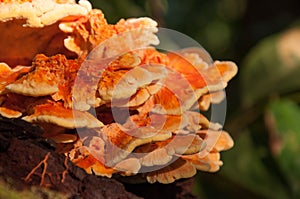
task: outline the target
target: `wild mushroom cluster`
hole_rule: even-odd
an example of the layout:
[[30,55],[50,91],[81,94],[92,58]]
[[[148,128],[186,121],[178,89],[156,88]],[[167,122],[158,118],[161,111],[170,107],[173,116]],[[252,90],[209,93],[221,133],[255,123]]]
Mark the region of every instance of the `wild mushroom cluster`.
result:
[[202,114],[208,111],[212,104],[219,104],[225,97],[224,89],[229,81],[237,72],[237,66],[231,61],[211,61],[204,56],[201,49],[189,48],[173,52],[161,52],[152,46],[159,44],[158,38],[155,34],[158,30],[156,22],[149,18],[122,19],[115,24],[108,24],[101,10],[93,8],[87,0],[80,0],[78,4],[72,0],[0,0],[0,30],[2,35],[0,39],[0,115],[9,118],[19,118],[38,125],[44,130],[43,138],[54,141],[58,153],[63,153],[75,164],[91,174],[110,177],[114,175],[129,176],[138,176],[149,182],[171,183],[178,179],[192,177],[197,171],[216,172],[223,163],[220,159],[220,152],[233,147],[233,140],[220,124],[211,122]]

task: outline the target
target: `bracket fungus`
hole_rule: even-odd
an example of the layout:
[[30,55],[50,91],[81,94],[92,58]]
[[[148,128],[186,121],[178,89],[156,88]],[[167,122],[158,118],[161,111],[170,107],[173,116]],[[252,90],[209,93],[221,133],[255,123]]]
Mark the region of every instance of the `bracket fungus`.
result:
[[0,115],[10,118],[19,118],[41,126],[44,130],[43,136],[57,143],[57,152],[63,153],[76,165],[84,169],[87,173],[109,177],[116,175],[127,176],[138,176],[150,183],[171,183],[178,179],[192,177],[199,170],[209,172],[218,171],[223,163],[220,159],[220,152],[233,147],[233,141],[229,134],[222,130],[222,125],[210,121],[204,114],[213,104],[218,104],[225,99],[224,89],[237,72],[235,63],[228,61],[212,61],[209,54],[199,48],[188,48],[173,52],[161,52],[153,46],[159,44],[157,23],[150,18],[122,19],[115,24],[108,24],[101,10],[93,9],[87,0],[80,0],[78,4],[72,0],[38,0],[22,1],[12,0],[0,1],[0,28],[2,35],[0,39]]

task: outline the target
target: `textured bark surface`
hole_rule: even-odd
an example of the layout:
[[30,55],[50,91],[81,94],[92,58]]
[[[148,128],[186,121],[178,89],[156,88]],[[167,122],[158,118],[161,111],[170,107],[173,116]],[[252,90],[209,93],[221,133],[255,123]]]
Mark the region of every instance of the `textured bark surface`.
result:
[[122,183],[114,179],[104,178],[86,174],[83,170],[75,166],[62,155],[55,153],[55,149],[52,145],[41,138],[41,132],[40,128],[23,121],[15,119],[7,119],[0,117],[0,179],[6,183],[10,183],[16,190],[28,190],[33,186],[41,186],[64,194],[68,198],[100,199],[103,198],[119,199],[152,198],[160,198],[195,199],[196,197],[191,194],[191,188],[193,183],[193,179],[179,181],[175,183],[167,185],[157,184],[130,184]]

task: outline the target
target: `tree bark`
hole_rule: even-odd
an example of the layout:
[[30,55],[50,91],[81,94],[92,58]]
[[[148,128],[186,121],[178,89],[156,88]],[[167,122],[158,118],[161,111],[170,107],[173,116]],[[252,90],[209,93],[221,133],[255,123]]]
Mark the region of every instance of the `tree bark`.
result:
[[115,179],[111,179],[88,174],[83,170],[75,166],[72,162],[68,161],[64,155],[56,153],[54,147],[48,142],[41,137],[42,130],[39,127],[18,119],[7,119],[0,116],[0,179],[6,183],[10,183],[17,191],[30,190],[32,186],[45,187],[50,190],[53,190],[63,194],[68,198],[74,199],[81,198],[88,199],[117,198],[121,199],[154,198],[186,198],[195,199],[196,197],[192,195],[191,190],[193,179],[179,181],[175,183],[167,185],[157,184],[128,184],[119,182]]

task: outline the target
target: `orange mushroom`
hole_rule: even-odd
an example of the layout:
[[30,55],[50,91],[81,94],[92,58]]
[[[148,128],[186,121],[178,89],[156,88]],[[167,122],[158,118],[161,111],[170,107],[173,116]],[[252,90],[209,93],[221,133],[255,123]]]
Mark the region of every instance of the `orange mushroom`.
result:
[[93,173],[97,175],[102,176],[111,177],[114,172],[115,174],[115,170],[111,168],[106,167],[106,166],[97,160],[97,159],[90,155],[87,156],[87,157],[75,160],[76,161],[73,161],[76,165],[77,166],[84,169],[87,173],[91,174]]
[[3,111],[0,111],[4,114],[1,116],[12,118],[19,117],[22,115],[26,115],[29,111],[33,105],[37,104],[43,101],[45,99],[38,99],[30,97],[28,97],[12,93],[6,93],[8,94],[4,94],[0,95],[0,109]]
[[[95,94],[98,88],[98,82],[101,77],[105,78],[105,75],[111,76],[112,75],[117,75],[116,79],[120,79],[120,78],[125,71],[119,71],[119,74],[116,74],[112,71],[106,71],[106,73],[102,74],[104,70],[108,68],[111,62],[112,63],[121,56],[136,49],[140,49],[148,46],[152,44],[157,44],[158,42],[157,38],[153,32],[154,27],[150,28],[139,28],[113,36],[110,38],[104,41],[96,48],[90,53],[86,61],[83,62],[80,69],[74,86],[73,99],[74,99],[73,104],[76,109],[81,110],[88,110],[92,106],[97,106],[101,103],[101,99],[99,102],[99,98],[95,98]],[[146,70],[153,74],[158,74],[159,72],[166,73],[162,71],[165,69],[160,66],[147,66],[143,67],[132,68],[133,72],[129,72],[128,76],[132,75],[136,77],[138,76],[133,73],[141,73]],[[155,80],[157,78],[150,77]],[[149,89],[150,94],[153,90],[153,88],[151,92]],[[126,81],[126,78],[123,80]]]
[[4,107],[0,107],[0,115],[7,118],[17,118],[22,116],[22,113],[19,111],[14,110]]
[[0,94],[4,92],[5,88],[5,86],[13,82],[19,77],[23,74],[24,74],[30,71],[31,68],[29,67],[22,66],[18,66],[12,69],[5,63],[0,63]]
[[209,108],[211,104],[218,104],[222,102],[225,98],[225,92],[222,90],[219,91],[210,93],[204,95],[200,97],[196,103],[195,103],[191,109],[198,109],[203,111],[207,111]]
[[[137,147],[141,145],[153,142],[166,140],[171,137],[171,133],[166,133],[156,132],[155,128],[147,127],[132,129],[126,129],[119,124],[113,123],[103,127],[102,129],[90,129],[98,135],[93,137],[87,142],[85,142],[87,149],[90,149],[91,154],[96,157],[101,161],[103,160],[105,165],[111,167],[125,158]],[[98,146],[99,150],[94,150],[93,140],[99,138],[103,140],[102,147]]]
[[121,175],[126,176],[136,175],[139,171],[141,167],[141,165],[140,161],[136,158],[129,157],[122,161],[121,161],[114,166],[113,168],[118,171]]
[[[76,165],[90,174],[111,177],[115,174],[126,176],[131,176],[140,173],[149,182],[171,183],[178,179],[193,177],[197,170],[212,172],[219,170],[222,163],[219,152],[233,147],[233,141],[229,134],[222,130],[220,124],[211,122],[198,110],[207,111],[211,104],[219,104],[225,97],[224,88],[237,71],[237,67],[233,62],[219,61],[214,62],[206,51],[200,48],[189,48],[167,53],[160,52],[152,46],[160,43],[155,34],[158,30],[156,22],[149,18],[122,19],[114,25],[108,24],[101,10],[91,8],[91,4],[85,0],[80,0],[78,4],[72,0],[47,0],[43,2],[39,0],[0,0],[0,30],[2,31],[0,55],[0,115],[10,118],[20,117],[29,122],[39,124],[44,130],[43,137],[55,141],[57,153],[63,153]],[[90,108],[95,108],[96,114],[92,116]]]
[[[60,25],[60,29],[66,33],[71,34],[64,42],[66,47],[71,51],[75,52],[78,56],[85,55],[96,47],[98,48],[97,52],[97,56],[104,56],[104,58],[115,56],[142,47],[146,47],[151,44],[158,44],[158,39],[153,33],[157,32],[157,23],[149,18],[144,18],[121,20],[115,25],[108,24],[101,10],[94,9],[90,11],[88,15],[84,16],[73,22],[62,22]],[[135,40],[139,37],[139,41]],[[103,45],[99,48],[99,44]]]
[[148,173],[146,174],[146,178],[149,183],[153,183],[157,182],[165,184],[173,183],[176,180],[184,178],[189,178],[195,175],[196,174],[196,170],[194,166],[190,163],[180,158],[176,160],[176,161],[162,169]]
[[[114,62],[108,66],[107,70],[104,71],[99,81],[98,88],[99,95],[101,99],[105,101],[110,102],[112,106],[138,106],[144,103],[150,96],[155,91],[151,88],[151,92],[147,92],[147,86],[151,84],[152,88],[153,86],[157,82],[165,77],[166,71],[163,66],[156,65],[138,66],[140,62],[138,58],[135,54],[128,53],[120,57],[125,60],[123,62],[119,61],[119,66]],[[131,62],[127,61],[126,63],[126,59],[132,59],[132,57],[128,57],[128,54],[132,56],[136,56]],[[112,67],[114,68],[112,71]]]
[[218,171],[223,164],[223,163],[220,159],[220,153],[210,153],[203,157],[199,157],[200,155],[198,154],[182,156],[182,160],[183,159],[192,164],[195,168],[195,169],[207,172],[214,172]]
[[233,147],[234,143],[230,135],[225,131],[219,131],[208,129],[210,130],[201,130],[197,132],[200,136],[204,137],[204,140],[206,144],[206,146],[204,150],[200,152],[200,155],[204,157],[207,154],[212,151],[213,152],[217,152],[225,150],[227,150]]
[[132,115],[126,121],[123,126],[127,128],[135,128],[145,126],[149,126],[154,127],[157,131],[166,132],[172,132],[175,134],[179,134],[178,130],[186,130],[190,133],[196,132],[200,130],[206,129],[219,130],[222,126],[217,123],[212,123],[203,115],[198,112],[194,111],[187,111],[180,115],[173,115],[161,114],[151,113],[150,110],[147,114],[143,113]]
[[57,55],[49,58],[44,55],[40,54],[41,55],[37,55],[33,63],[33,70],[16,81],[6,86],[6,90],[10,92],[21,94],[27,96],[31,96],[36,97],[50,95],[54,93],[58,92],[58,85],[60,81],[64,79],[64,69],[66,68],[67,62],[66,57],[62,55]]
[[204,141],[206,144],[205,149],[196,154],[188,155],[184,155],[180,157],[187,161],[192,163],[195,167],[196,168],[203,171],[214,172],[218,171],[220,167],[224,164],[223,163],[220,159],[220,153],[218,152],[222,151],[227,150],[233,147],[233,141],[232,139],[227,132],[223,131],[217,131],[207,130],[203,131],[199,131],[198,134],[201,134],[202,137],[204,137]]
[[237,70],[236,65],[232,62],[222,62],[216,61],[213,65],[203,69],[199,70],[187,60],[180,55],[175,53],[168,53],[168,57],[170,58],[170,64],[165,66],[169,68],[168,74],[163,83],[163,88],[153,96],[155,107],[152,111],[159,113],[166,114],[181,114],[183,112],[192,108],[194,103],[202,96],[208,93],[220,91],[226,87],[228,81],[236,74]]
[[43,53],[49,56],[61,53],[69,57],[75,57],[75,54],[65,48],[63,41],[67,36],[67,34],[58,29],[60,21],[69,20],[73,20],[67,17],[73,16],[71,17],[74,18],[85,15],[91,10],[91,6],[89,2],[85,0],[80,0],[78,4],[76,4],[75,0],[67,0],[63,1],[55,0],[33,0],[29,1],[11,0],[6,0],[4,1],[0,1],[0,26],[1,34],[0,41],[1,45],[0,54],[0,62],[4,62],[8,64],[12,67],[19,65],[29,65],[36,54]]
[[199,136],[189,134],[191,135],[177,135],[164,141],[158,141],[154,143],[150,143],[146,144],[140,146],[134,150],[135,156],[140,159],[142,165],[145,166],[167,165],[175,156],[190,154],[195,154],[199,152],[203,149],[205,144]]
[[30,115],[23,117],[22,119],[29,122],[36,123],[49,123],[58,125],[63,127],[72,129],[73,128],[84,128],[82,127],[94,128],[103,126],[103,124],[92,115],[91,114],[87,112],[83,112],[65,108],[62,104],[63,103],[47,101],[46,103],[40,104],[33,107],[34,112]]
[[[80,66],[80,62],[77,60],[69,60],[63,55],[59,54],[54,56],[48,57],[42,54],[38,54],[35,58],[29,72],[29,67],[24,68],[17,67],[12,70],[17,72],[13,73],[10,77],[16,76],[13,81],[8,82],[11,84],[5,84],[5,92],[17,93],[21,95],[28,96],[36,97],[45,96],[51,95],[55,101],[64,100],[64,106],[71,108],[72,106],[72,90],[74,82],[76,78],[77,72]],[[17,74],[22,72],[23,76],[18,78]]]

